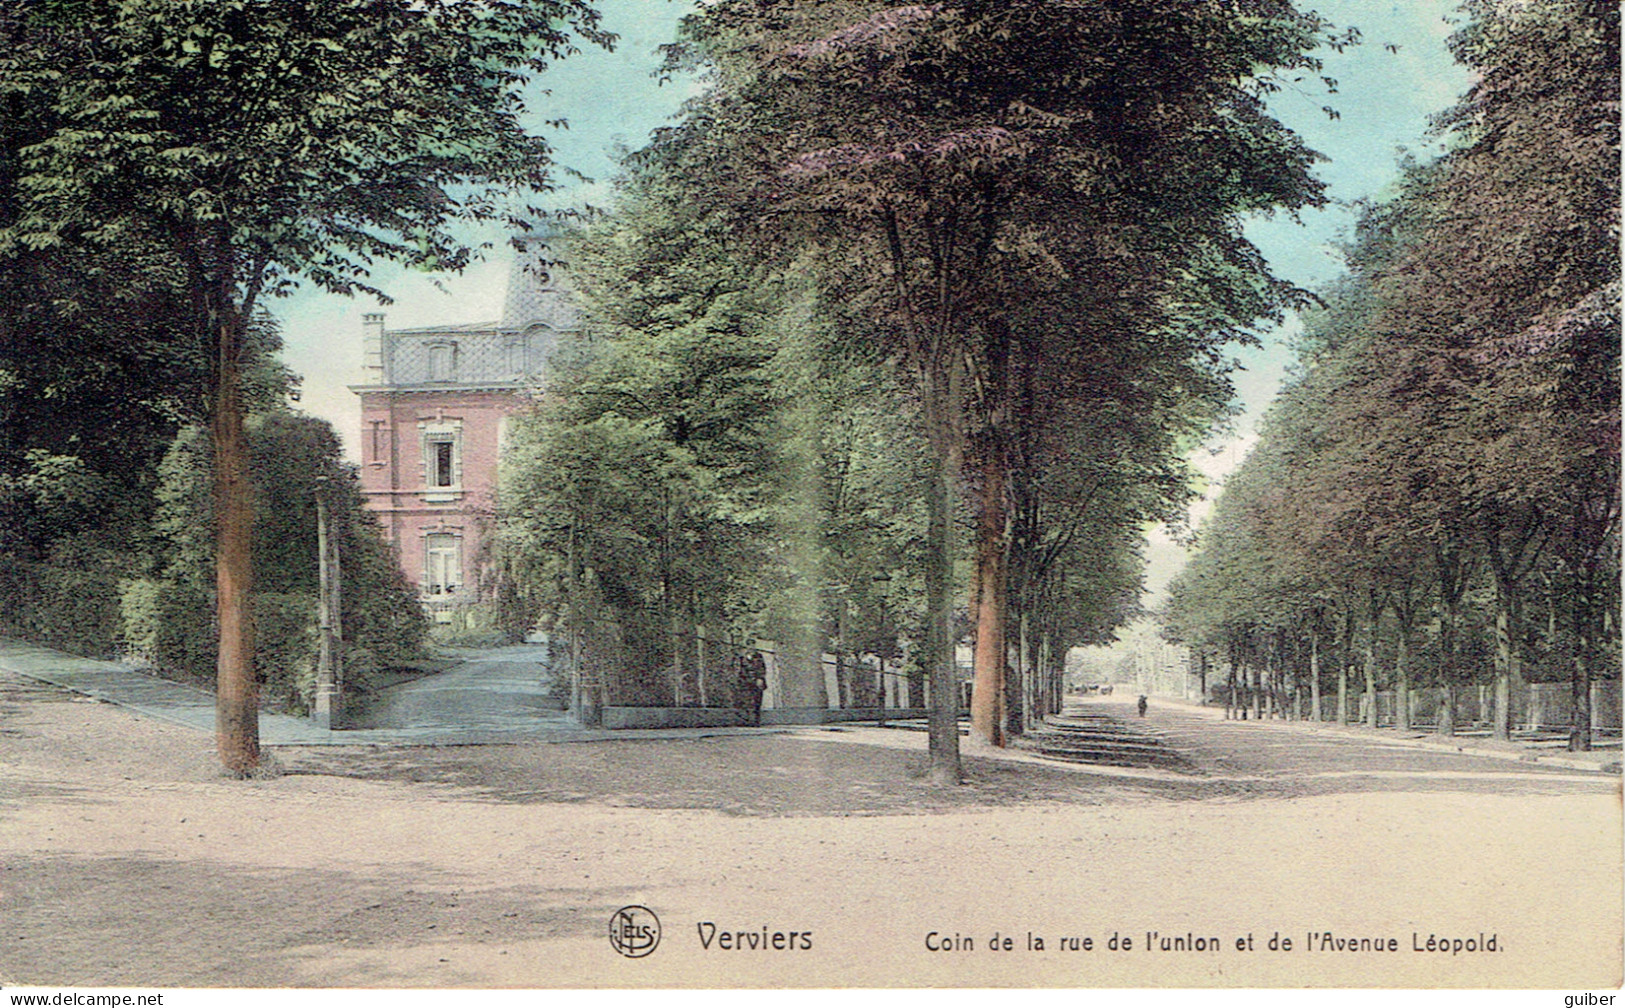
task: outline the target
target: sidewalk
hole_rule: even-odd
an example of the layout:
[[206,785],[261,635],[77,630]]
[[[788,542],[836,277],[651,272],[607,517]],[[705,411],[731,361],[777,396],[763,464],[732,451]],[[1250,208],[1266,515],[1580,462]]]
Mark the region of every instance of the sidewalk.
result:
[[[677,739],[840,730],[838,725],[648,729],[582,728],[560,714],[540,714],[530,720],[514,718],[502,727],[452,727],[441,725],[415,727],[325,730],[298,716],[261,712],[260,741],[265,746],[447,746],[650,739]],[[0,672],[56,686],[157,719],[209,733],[215,731],[215,697],[209,691],[152,676],[123,663],[81,658],[38,645],[0,639]],[[1439,737],[1421,732],[1398,733],[1390,728],[1373,731],[1357,725],[1271,719],[1243,722],[1264,730],[1337,734],[1395,746],[1453,752],[1596,772],[1621,772],[1620,747],[1577,753],[1515,741],[1507,742],[1476,736]],[[1156,697],[1153,702],[1222,721],[1224,710],[1176,698]],[[989,748],[972,754],[1055,765],[1055,761],[1030,753]]]
[[[1598,772],[1621,773],[1622,755],[1619,743],[1586,752],[1569,752],[1550,743],[1542,744],[1519,740],[1503,741],[1487,736],[1465,735],[1442,736],[1416,729],[1401,734],[1391,727],[1373,730],[1357,724],[1342,725],[1326,721],[1251,719],[1243,723],[1267,729],[1335,734],[1409,748],[1466,753],[1492,758]],[[1178,698],[1154,696],[1155,703],[1172,706],[1218,720],[1224,720],[1224,709]]]
[[[441,725],[418,727],[324,730],[302,717],[261,711],[259,722],[260,742],[267,746],[441,746],[528,743],[560,743],[610,740],[696,738],[731,735],[767,734],[803,730],[807,726],[670,729],[599,729],[579,727],[560,713],[539,714],[531,720],[516,718],[501,727],[454,728]],[[160,720],[210,733],[215,731],[215,698],[212,692],[143,673],[126,664],[78,657],[38,645],[0,639],[0,672],[56,686]]]

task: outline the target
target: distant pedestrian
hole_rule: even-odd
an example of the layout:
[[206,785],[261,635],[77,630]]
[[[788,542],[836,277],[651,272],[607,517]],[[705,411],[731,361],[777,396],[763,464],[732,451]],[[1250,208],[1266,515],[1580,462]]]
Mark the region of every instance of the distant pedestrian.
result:
[[742,698],[745,702],[743,711],[748,724],[759,726],[764,693],[766,688],[766,661],[758,651],[739,658],[739,686]]
[[1137,702],[1138,715],[1142,718],[1146,716],[1148,705],[1148,701],[1146,695],[1139,695]]

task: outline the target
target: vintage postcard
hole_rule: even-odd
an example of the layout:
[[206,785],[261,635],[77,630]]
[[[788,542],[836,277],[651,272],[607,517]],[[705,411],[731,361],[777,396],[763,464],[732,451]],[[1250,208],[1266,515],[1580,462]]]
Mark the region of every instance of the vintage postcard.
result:
[[1525,992],[1526,1004],[1613,1005],[1624,980],[1620,681],[1619,5],[1611,0],[1022,0],[904,4],[863,0],[89,0],[0,6],[0,986],[13,1005],[246,1003],[267,988],[323,999],[536,990],[1089,988],[1166,1000],[1170,991]]

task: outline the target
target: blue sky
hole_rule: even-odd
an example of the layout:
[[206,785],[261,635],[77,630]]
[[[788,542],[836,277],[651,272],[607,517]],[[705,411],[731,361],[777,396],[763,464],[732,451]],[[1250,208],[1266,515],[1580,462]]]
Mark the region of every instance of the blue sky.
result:
[[[1329,159],[1316,167],[1334,203],[1296,222],[1284,217],[1252,222],[1247,230],[1279,275],[1311,288],[1332,278],[1342,269],[1335,245],[1353,220],[1352,202],[1381,195],[1393,181],[1401,148],[1423,155],[1436,148],[1426,134],[1429,117],[1449,106],[1470,82],[1465,70],[1453,62],[1445,47],[1455,4],[1438,0],[1327,0],[1307,4],[1338,25],[1359,27],[1364,42],[1341,53],[1325,52],[1326,74],[1339,80],[1339,93],[1327,96],[1313,80],[1274,96],[1272,111]],[[596,180],[588,186],[566,178],[548,201],[555,206],[606,202],[616,146],[636,147],[676,112],[687,91],[683,84],[661,86],[652,74],[659,61],[655,48],[672,38],[678,18],[691,6],[684,0],[599,0],[607,27],[622,37],[614,52],[586,49],[548,71],[537,83],[551,93],[531,97],[535,121],[564,116],[570,124],[566,131],[548,131],[559,161]],[[272,306],[284,324],[287,363],[303,376],[303,408],[333,422],[353,454],[360,414],[347,385],[360,379],[360,315],[381,309],[370,299],[351,299],[305,290]],[[503,234],[481,235],[495,245],[487,258],[459,275],[434,276],[382,266],[373,278],[395,301],[383,309],[390,329],[493,320],[499,317],[509,261]],[[1211,477],[1223,477],[1252,444],[1255,423],[1280,384],[1288,358],[1284,342],[1296,322],[1292,319],[1260,348],[1238,348],[1237,392],[1244,409],[1232,431],[1196,460]],[[1152,537],[1152,587],[1158,587],[1184,559],[1164,536]],[[1330,104],[1341,113],[1330,120],[1320,107]]]
[[[662,85],[651,75],[660,62],[656,47],[673,39],[678,20],[691,4],[661,0],[598,0],[607,28],[621,37],[612,53],[588,46],[539,77],[527,99],[533,121],[555,149],[555,161],[593,179],[592,185],[559,174],[557,191],[539,201],[546,206],[602,205],[608,198],[616,148],[643,146],[651,131],[669,122],[688,92],[681,83]],[[270,306],[283,323],[286,362],[303,377],[301,407],[334,423],[353,458],[358,448],[359,401],[346,387],[360,380],[361,315],[383,310],[388,329],[490,321],[500,318],[510,258],[504,233],[493,229],[474,238],[494,245],[485,258],[460,274],[426,274],[384,264],[374,271],[373,281],[394,300],[381,309],[371,297],[348,298],[305,289]],[[562,116],[569,121],[567,130],[542,129],[539,123]]]
[[[1401,150],[1424,157],[1439,150],[1438,141],[1427,136],[1429,118],[1452,104],[1471,82],[1467,71],[1452,60],[1444,44],[1452,30],[1453,4],[1427,0],[1402,3],[1347,1],[1314,5],[1336,24],[1360,27],[1363,43],[1339,53],[1324,53],[1326,74],[1339,82],[1338,93],[1281,91],[1271,101],[1272,111],[1327,159],[1315,171],[1327,183],[1331,206],[1305,215],[1301,225],[1284,216],[1253,222],[1247,230],[1279,275],[1310,288],[1332,280],[1343,268],[1336,244],[1348,231],[1354,216],[1352,202],[1381,196],[1395,180]],[[1262,350],[1239,353],[1246,370],[1237,375],[1238,391],[1249,410],[1237,429],[1247,434],[1278,386],[1286,356],[1279,337]],[[1337,109],[1340,117],[1333,120],[1320,110],[1323,104]]]

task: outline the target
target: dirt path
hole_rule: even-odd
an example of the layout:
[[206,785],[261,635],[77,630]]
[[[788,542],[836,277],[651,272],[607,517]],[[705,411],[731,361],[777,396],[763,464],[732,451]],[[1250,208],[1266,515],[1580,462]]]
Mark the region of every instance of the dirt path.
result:
[[[1310,767],[1279,774],[1255,767],[1228,784],[1139,773],[1096,773],[969,760],[974,784],[945,792],[909,775],[919,755],[902,745],[863,745],[832,736],[355,752],[283,751],[287,776],[243,783],[218,778],[207,737],[46,690],[8,682],[1,694],[0,979],[10,983],[161,986],[1180,985],[1526,986],[1579,989],[1617,984],[1620,976],[1620,808],[1616,783],[1606,778],[1466,770],[1373,789]],[[605,935],[613,911],[630,903],[652,908],[663,926],[660,946],[644,959],[618,956]],[[1399,952],[1268,951],[1275,930],[1287,935],[1394,936]],[[1495,934],[1498,950],[1453,955],[1411,951],[1412,935],[1473,936]],[[1222,939],[1218,951],[1145,951],[1148,933]],[[796,933],[796,949],[722,949],[717,932],[740,937]],[[1107,949],[1112,933],[1135,936],[1132,951]],[[1090,951],[1056,948],[1067,937],[1091,939]],[[931,950],[959,934],[973,950]],[[1011,952],[986,947],[995,932],[1014,941]],[[1047,940],[1044,952],[1024,949],[1028,931]]]

